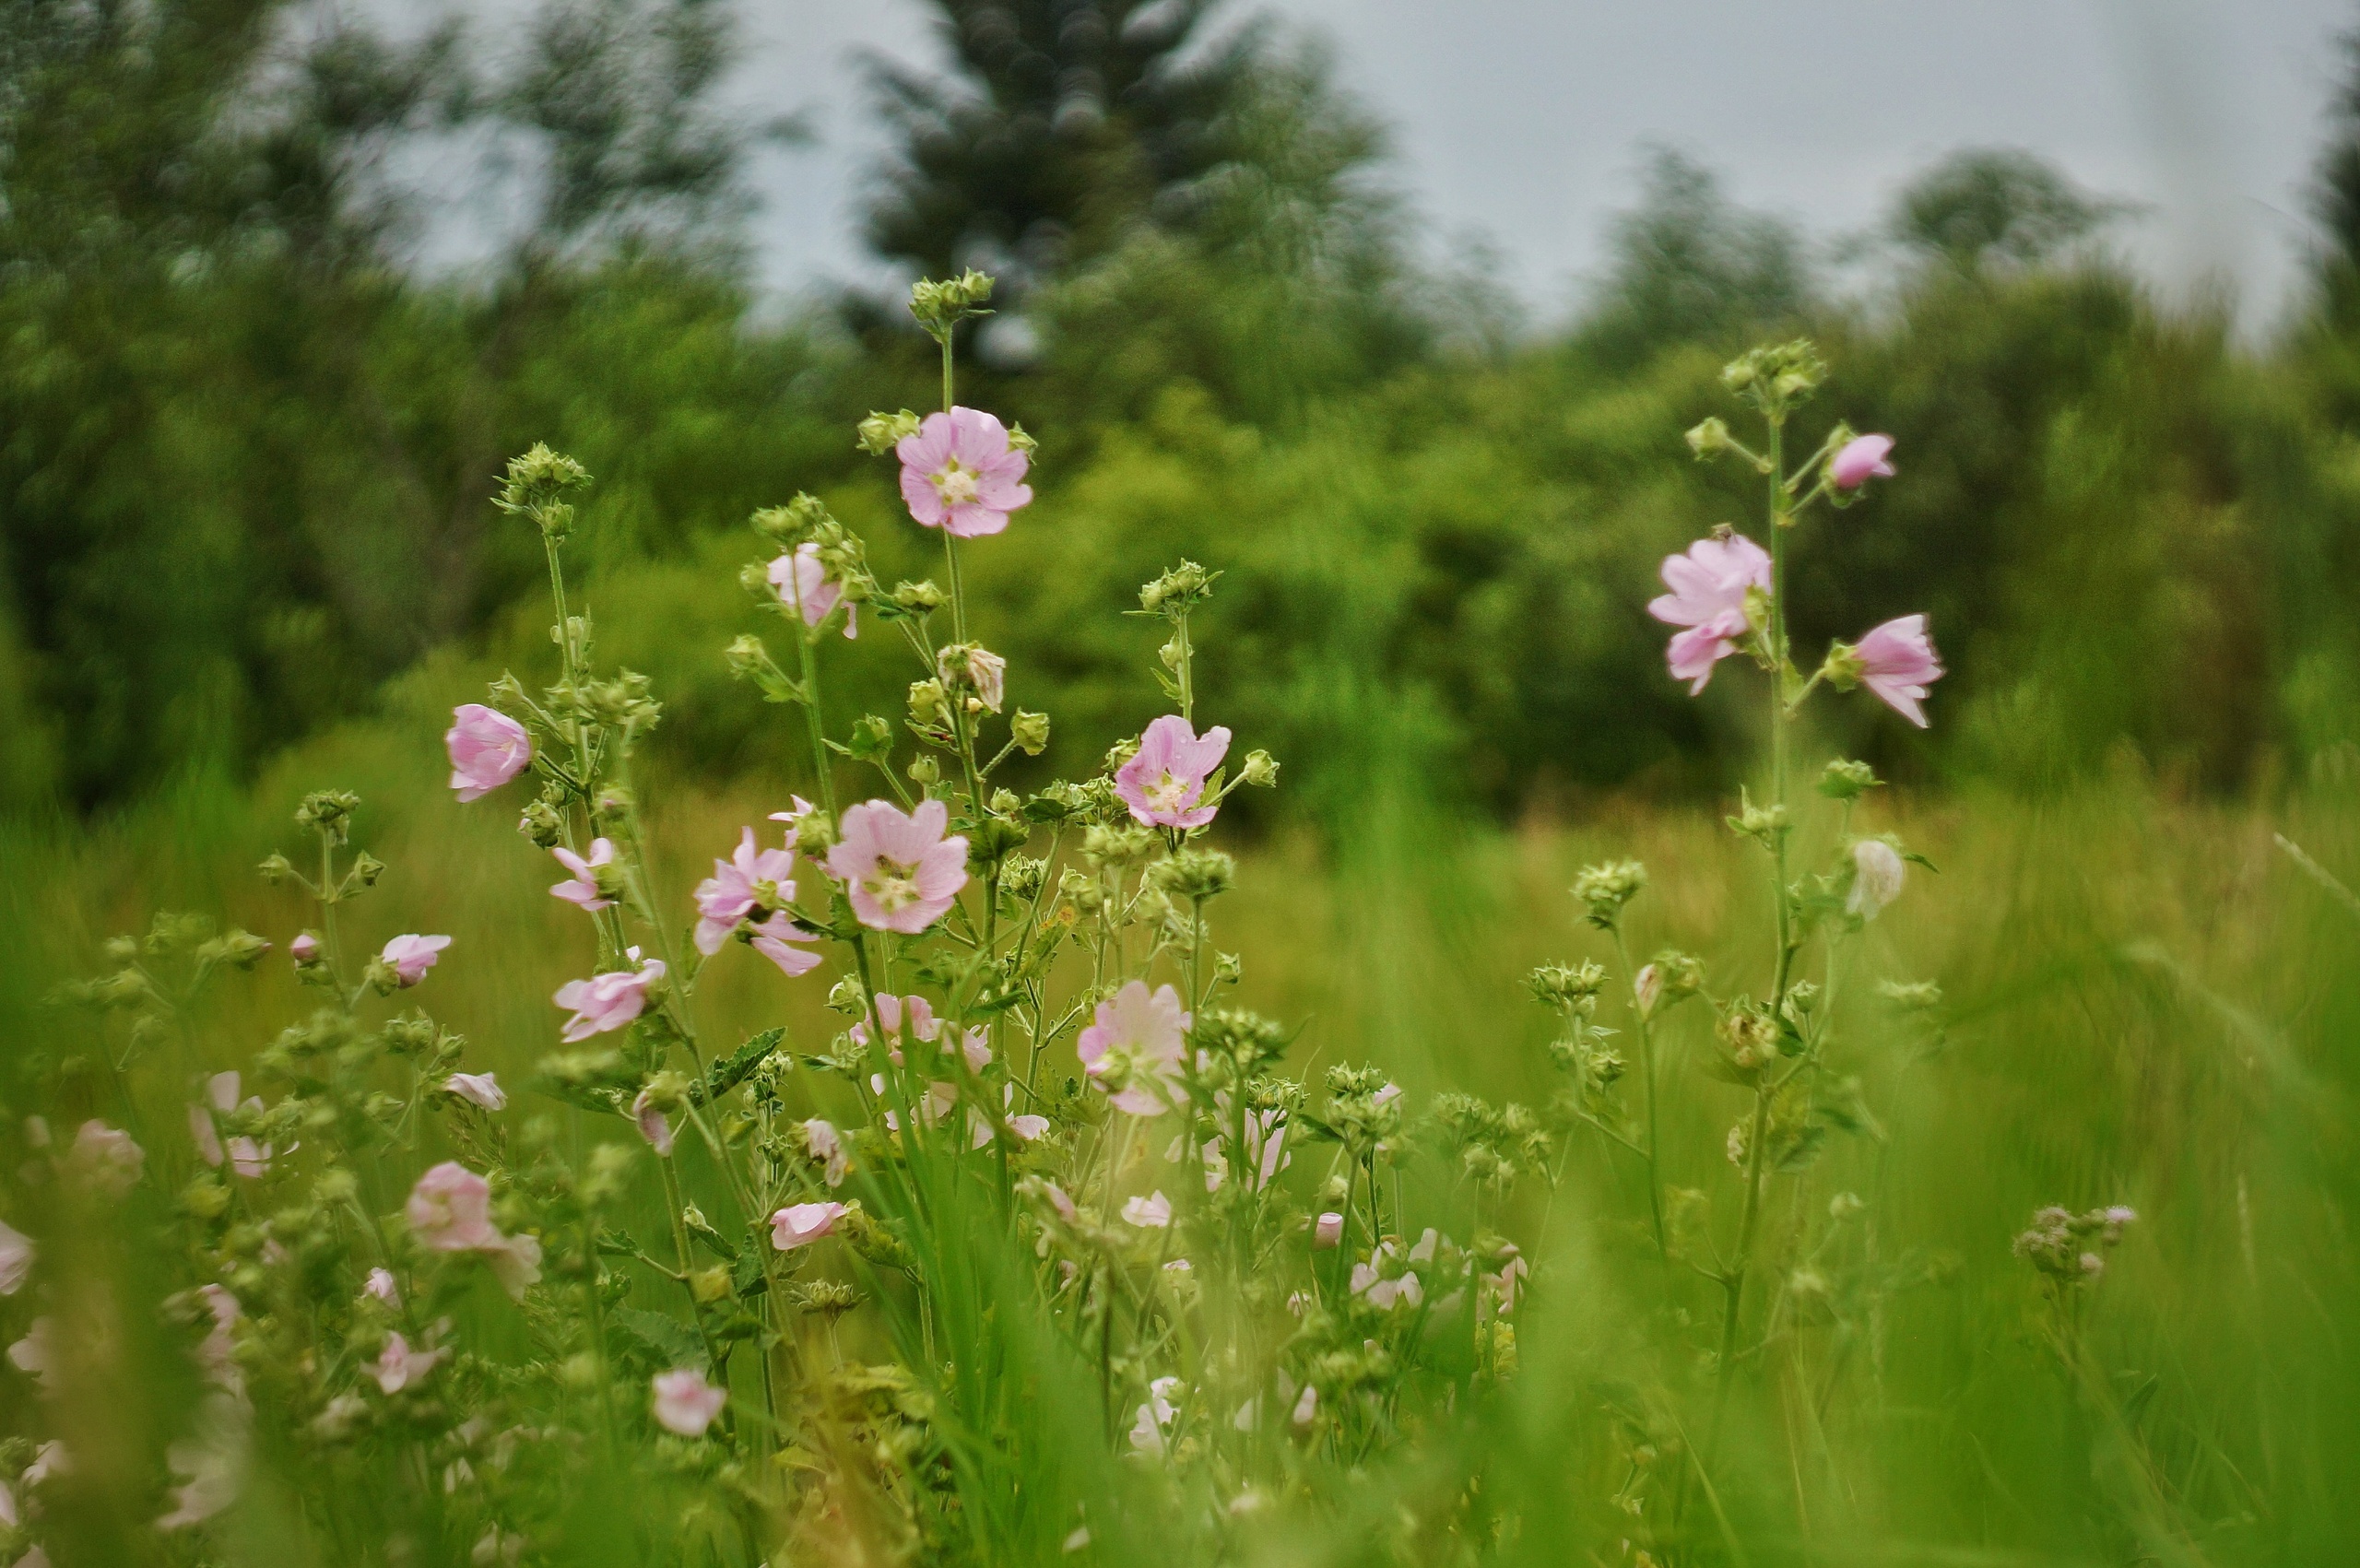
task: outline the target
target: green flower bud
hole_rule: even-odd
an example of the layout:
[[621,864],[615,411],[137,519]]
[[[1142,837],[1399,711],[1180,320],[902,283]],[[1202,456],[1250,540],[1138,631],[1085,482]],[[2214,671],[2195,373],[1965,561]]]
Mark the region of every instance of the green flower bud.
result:
[[1732,443],[1731,434],[1725,421],[1717,417],[1707,419],[1688,431],[1685,437],[1686,442],[1697,459],[1704,460],[1729,449]]
[[1587,907],[1587,920],[1600,930],[1612,930],[1617,924],[1621,910],[1645,887],[1646,877],[1644,866],[1634,860],[1589,866],[1579,873],[1571,891]]
[[1266,750],[1257,749],[1248,753],[1241,765],[1239,776],[1242,784],[1257,787],[1276,787],[1280,765]]
[[1010,722],[1009,728],[1011,741],[1027,756],[1038,756],[1046,749],[1050,735],[1050,720],[1047,714],[1020,709]]
[[563,820],[559,812],[546,800],[537,800],[525,808],[519,825],[519,831],[537,846],[544,849],[553,848],[563,840]]
[[1839,800],[1854,800],[1870,789],[1880,786],[1883,783],[1875,776],[1870,766],[1864,761],[1838,760],[1829,761],[1815,787],[1823,797]]
[[1142,611],[1176,621],[1184,618],[1209,598],[1212,584],[1221,573],[1209,571],[1194,561],[1185,560],[1140,589],[1139,597]]
[[921,422],[919,416],[905,408],[891,414],[873,412],[858,423],[856,443],[859,449],[872,455],[883,455],[892,451],[901,440],[917,432]]

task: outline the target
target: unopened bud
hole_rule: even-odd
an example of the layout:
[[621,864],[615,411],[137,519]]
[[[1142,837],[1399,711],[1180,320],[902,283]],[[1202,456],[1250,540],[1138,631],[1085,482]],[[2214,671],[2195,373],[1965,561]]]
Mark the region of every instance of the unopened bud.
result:
[[856,442],[859,449],[872,455],[882,455],[893,450],[901,440],[917,432],[921,422],[917,415],[906,409],[891,413],[874,412],[858,423]]
[[1014,744],[1028,756],[1038,756],[1046,749],[1050,734],[1050,718],[1044,713],[1019,710],[1010,722],[1010,737]]
[[1267,750],[1257,749],[1248,753],[1241,765],[1239,778],[1243,784],[1257,787],[1275,787],[1280,765]]

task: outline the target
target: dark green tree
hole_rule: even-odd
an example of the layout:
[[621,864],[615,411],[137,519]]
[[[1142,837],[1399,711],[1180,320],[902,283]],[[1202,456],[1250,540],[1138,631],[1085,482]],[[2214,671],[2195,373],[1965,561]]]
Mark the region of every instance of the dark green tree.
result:
[[2128,204],[2089,195],[2048,163],[2030,152],[2008,148],[1967,148],[1950,154],[1913,180],[1901,193],[1887,223],[1888,237],[1906,249],[1973,276],[1992,262],[2035,266],[2134,209]]

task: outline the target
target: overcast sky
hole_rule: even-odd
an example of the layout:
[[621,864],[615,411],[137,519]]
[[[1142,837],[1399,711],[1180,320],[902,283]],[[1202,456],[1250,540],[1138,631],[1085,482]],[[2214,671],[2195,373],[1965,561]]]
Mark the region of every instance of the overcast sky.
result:
[[[2038,151],[2088,187],[2150,205],[2122,238],[2149,274],[2177,292],[2210,277],[2233,280],[2250,323],[2264,323],[2283,299],[2307,235],[2305,191],[2340,62],[2335,36],[2360,20],[2360,0],[1233,0],[1232,18],[1266,10],[1328,41],[1343,83],[1395,126],[1398,181],[1441,237],[1481,236],[1497,250],[1508,283],[1544,317],[1563,311],[1598,262],[1606,218],[1632,201],[1639,145],[1655,140],[1681,147],[1725,174],[1732,196],[1830,238],[1868,227],[1910,172],[1960,145],[2010,145]],[[762,153],[754,173],[765,205],[755,223],[764,279],[781,289],[873,275],[854,234],[860,182],[880,146],[855,61],[865,47],[921,64],[938,58],[926,6],[915,0],[741,0],[747,53],[729,97],[767,112],[808,111],[821,137],[816,147]]]

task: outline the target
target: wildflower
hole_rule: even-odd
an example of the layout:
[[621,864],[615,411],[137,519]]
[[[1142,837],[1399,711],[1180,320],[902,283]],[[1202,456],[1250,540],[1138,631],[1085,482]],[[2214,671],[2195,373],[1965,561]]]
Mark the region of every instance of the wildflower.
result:
[[[572,1010],[560,1038],[571,1043],[630,1024],[645,1008],[649,988],[665,976],[666,965],[659,960],[649,960],[638,970],[604,972],[587,980],[570,981],[553,995],[555,1005]],[[641,950],[635,947],[628,949],[628,956],[636,962]]]
[[291,960],[300,969],[320,961],[322,944],[314,935],[307,931],[293,937],[289,949]]
[[503,713],[478,703],[467,703],[454,709],[454,725],[445,733],[446,746],[453,769],[449,783],[460,803],[469,803],[512,781],[533,759],[532,741],[522,725]]
[[1115,1108],[1136,1116],[1153,1116],[1185,1098],[1182,1059],[1192,1016],[1182,1008],[1178,995],[1168,983],[1150,994],[1143,981],[1132,980],[1111,999],[1097,1004],[1093,1024],[1080,1032],[1077,1052],[1090,1079],[1107,1093]]
[[21,1288],[29,1275],[36,1255],[36,1248],[31,1240],[5,1222],[0,1220],[0,1295],[13,1295]]
[[1853,847],[1855,872],[1852,888],[1847,901],[1847,911],[1865,920],[1871,920],[1900,895],[1906,878],[1906,865],[1893,845],[1881,839],[1861,839]]
[[237,1500],[241,1454],[223,1433],[214,1433],[209,1441],[179,1441],[169,1445],[166,1457],[174,1475],[184,1479],[182,1484],[171,1489],[174,1507],[154,1522],[158,1530],[171,1531],[195,1526],[224,1511]]
[[1322,1250],[1333,1249],[1340,1244],[1344,1224],[1344,1215],[1336,1211],[1327,1211],[1318,1215],[1314,1225],[1314,1244],[1316,1248]]
[[807,1152],[809,1158],[823,1166],[823,1178],[831,1189],[840,1186],[849,1172],[850,1163],[838,1131],[832,1124],[824,1120],[814,1118],[800,1124]]
[[818,966],[821,961],[820,954],[795,944],[816,942],[819,937],[796,925],[784,913],[772,914],[764,923],[749,927],[749,945],[777,966],[788,978],[796,977]]
[[1159,1190],[1147,1197],[1133,1197],[1125,1203],[1121,1211],[1122,1218],[1127,1223],[1141,1229],[1162,1229],[1170,1226],[1173,1210],[1169,1199]]
[[1062,1221],[1068,1225],[1076,1223],[1079,1217],[1078,1208],[1070,1196],[1055,1183],[1044,1180],[1040,1181],[1040,1191]]
[[774,1249],[784,1252],[801,1247],[831,1234],[837,1221],[848,1211],[846,1205],[834,1202],[820,1202],[788,1206],[778,1210],[771,1217]]
[[[926,1093],[920,1097],[914,1108],[920,1125],[933,1126],[957,1104],[958,1091],[956,1085],[940,1079],[928,1082]],[[882,1074],[872,1074],[869,1081],[872,1092],[881,1101],[888,1096],[888,1084]],[[882,1119],[890,1131],[900,1132],[901,1126],[897,1113],[888,1110]]]
[[995,535],[1007,527],[1009,513],[1030,503],[1033,492],[1021,482],[1029,466],[1029,455],[1012,447],[1007,429],[993,414],[955,407],[950,412],[926,415],[916,431],[899,440],[895,449],[902,465],[900,489],[914,519],[924,526],[941,527],[952,536],[966,537]]
[[57,1348],[53,1341],[54,1323],[51,1317],[42,1315],[30,1322],[23,1338],[8,1346],[6,1359],[45,1391],[51,1387],[51,1375],[58,1369]]
[[1525,1260],[1511,1247],[1497,1272],[1481,1276],[1485,1295],[1496,1298],[1499,1313],[1504,1315],[1512,1313],[1529,1268]]
[[384,1393],[390,1396],[419,1382],[450,1353],[447,1347],[426,1350],[413,1350],[403,1335],[397,1332],[390,1336],[371,1373]]
[[1000,712],[1004,699],[1006,659],[976,644],[955,644],[943,648],[938,656],[938,674],[946,690],[968,690],[985,709],[995,713]]
[[95,1119],[81,1124],[65,1161],[67,1172],[96,1194],[119,1197],[130,1192],[139,1180],[144,1167],[144,1150],[127,1133]]
[[1652,1015],[1662,996],[1664,983],[1663,972],[1657,963],[1650,962],[1642,966],[1634,978],[1634,996],[1638,1010],[1643,1017]]
[[191,1104],[187,1111],[193,1138],[199,1153],[208,1166],[218,1169],[227,1158],[237,1176],[251,1180],[266,1173],[275,1150],[271,1145],[258,1144],[251,1137],[231,1137],[225,1147],[217,1131],[216,1114],[225,1115],[240,1111],[257,1115],[265,1110],[260,1097],[248,1097],[240,1104],[241,1076],[233,1070],[212,1076],[207,1081],[207,1097],[211,1105]]
[[[807,627],[817,627],[836,607],[843,596],[843,581],[830,575],[816,542],[807,541],[792,552],[774,559],[768,567],[768,580],[781,601],[799,615]],[[847,604],[844,635],[850,640],[857,637],[857,608]]]
[[782,849],[756,850],[752,827],[743,827],[740,843],[728,861],[714,860],[715,875],[700,883],[692,894],[700,914],[693,938],[699,950],[708,956],[715,954],[739,924],[759,911],[777,911],[795,898],[793,878],[795,835],[791,830]]
[[522,1301],[527,1288],[539,1279],[542,1251],[539,1241],[531,1234],[502,1238],[500,1245],[484,1251],[484,1256],[495,1278],[513,1300]]
[[856,918],[870,928],[913,935],[924,931],[948,910],[967,880],[965,837],[947,834],[948,808],[940,800],[928,798],[906,814],[887,801],[873,800],[848,808],[843,815],[840,841],[829,851],[825,864],[830,873],[844,883]]
[[643,1088],[635,1098],[631,1108],[631,1114],[639,1130],[659,1157],[670,1158],[674,1147],[674,1135],[664,1111],[653,1102],[650,1090]]
[[1726,537],[1711,536],[1696,541],[1684,555],[1667,557],[1660,573],[1670,593],[1649,601],[1648,612],[1661,621],[1687,629],[1671,637],[1666,654],[1671,676],[1691,681],[1690,695],[1702,693],[1717,661],[1738,651],[1738,640],[1751,630],[1747,601],[1752,591],[1767,595],[1772,589],[1772,558],[1746,536],[1732,533]]
[[372,1267],[364,1286],[364,1292],[392,1311],[400,1311],[400,1296],[394,1276],[384,1267]]
[[[1036,1114],[1012,1114],[1016,1086],[1012,1083],[1002,1086],[1002,1124],[1012,1138],[1020,1144],[1032,1142],[1045,1134],[1051,1126],[1047,1117]],[[973,1149],[981,1149],[992,1142],[995,1133],[992,1123],[982,1114],[971,1112]]]
[[444,1161],[430,1169],[419,1178],[407,1203],[407,1215],[413,1236],[431,1250],[446,1252],[488,1251],[502,1244],[503,1238],[491,1222],[489,1214],[490,1188],[488,1180],[454,1161]]
[[1316,1387],[1306,1384],[1302,1389],[1291,1413],[1291,1423],[1299,1430],[1308,1429],[1316,1421],[1318,1400]]
[[507,1102],[504,1091],[497,1083],[495,1074],[488,1072],[483,1074],[453,1073],[443,1083],[444,1091],[490,1112],[503,1110]]
[[1350,1291],[1380,1311],[1388,1310],[1398,1301],[1405,1301],[1414,1307],[1422,1301],[1422,1288],[1416,1271],[1407,1271],[1389,1279],[1381,1272],[1381,1264],[1394,1254],[1393,1243],[1381,1243],[1370,1261],[1355,1264],[1350,1278]]
[[398,988],[416,986],[438,961],[440,952],[451,944],[452,938],[446,935],[403,934],[391,938],[381,951],[379,961],[392,975]]
[[[876,1020],[888,1041],[888,1057],[895,1066],[903,1063],[902,1043],[906,1039],[929,1043],[938,1040],[941,1025],[926,998],[918,996],[902,996],[880,992],[870,999]],[[870,1039],[866,1020],[855,1023],[847,1033],[856,1046],[866,1050]]]
[[1858,681],[1887,705],[1922,729],[1929,724],[1919,704],[1928,695],[1927,686],[1946,673],[1928,633],[1925,616],[1918,613],[1883,623],[1868,632],[1853,651],[1859,666]]
[[1892,477],[1897,472],[1887,459],[1894,444],[1893,438],[1882,433],[1857,436],[1835,453],[1828,462],[1827,472],[1830,479],[1840,490],[1857,489],[1871,477]]
[[1155,1379],[1150,1385],[1149,1399],[1137,1408],[1135,1422],[1128,1435],[1130,1443],[1135,1451],[1144,1454],[1161,1456],[1165,1450],[1166,1434],[1177,1413],[1171,1397],[1181,1389],[1177,1377],[1166,1376]]
[[1201,803],[1207,779],[1221,763],[1230,744],[1231,733],[1225,726],[1212,726],[1200,738],[1185,717],[1168,714],[1153,720],[1141,736],[1137,752],[1120,766],[1115,774],[1116,793],[1142,825],[1183,829],[1199,828],[1213,820],[1219,802]]
[[616,901],[599,878],[599,871],[613,865],[616,853],[612,841],[601,836],[594,841],[586,860],[560,844],[550,846],[551,855],[572,874],[572,879],[551,886],[551,896],[572,902],[587,913],[611,908]]
[[679,1436],[690,1438],[701,1437],[726,1404],[726,1389],[711,1385],[701,1369],[678,1368],[654,1375],[652,1382],[652,1406],[654,1418],[660,1426]]

